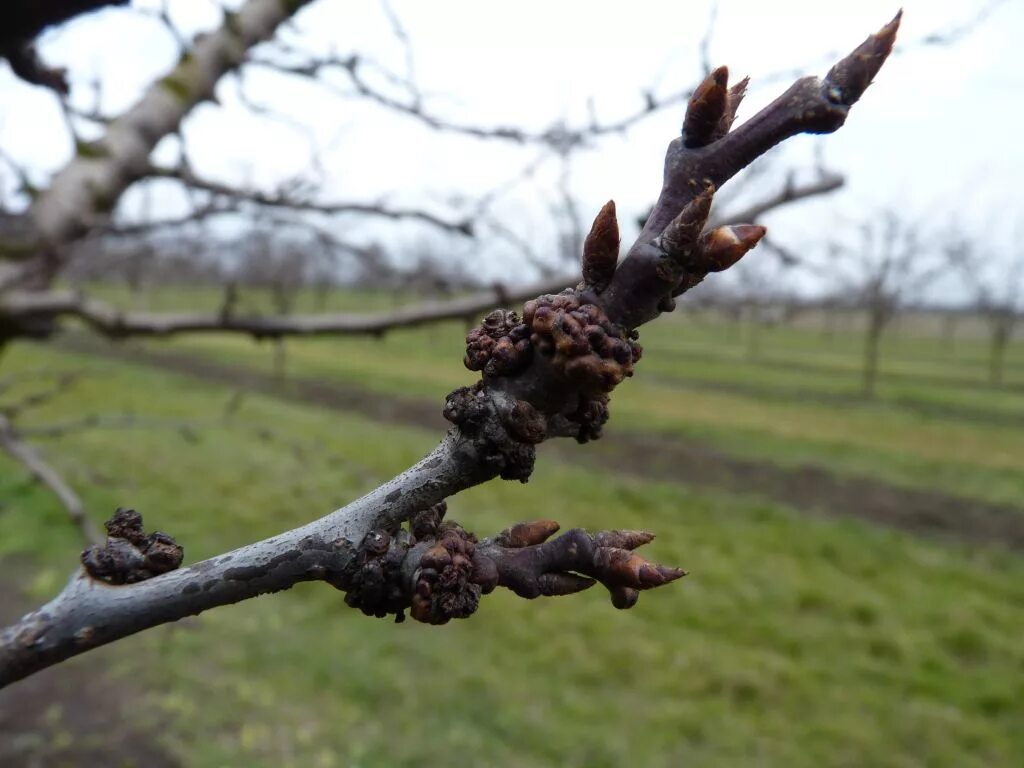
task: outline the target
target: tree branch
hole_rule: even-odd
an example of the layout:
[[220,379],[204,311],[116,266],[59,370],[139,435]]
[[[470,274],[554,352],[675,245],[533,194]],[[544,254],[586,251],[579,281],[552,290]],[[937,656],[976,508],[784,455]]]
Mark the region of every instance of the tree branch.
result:
[[15,74],[28,82],[51,88],[61,94],[67,94],[68,88],[64,70],[47,67],[39,57],[33,41],[46,27],[63,23],[76,16],[94,11],[103,7],[126,4],[129,0],[10,0],[4,6],[4,23],[0,33],[0,58],[7,58]]
[[[584,245],[582,272],[586,279],[575,288],[527,301],[521,314],[495,310],[467,335],[466,366],[482,373],[478,384],[451,392],[442,413],[453,426],[440,444],[420,463],[351,504],[304,526],[189,567],[120,586],[109,585],[155,574],[180,554],[172,540],[134,530],[124,534],[117,515],[108,525],[108,546],[85,554],[84,566],[60,595],[0,634],[0,685],[85,651],[152,626],[318,578],[349,592],[348,602],[373,615],[402,612],[408,604],[415,618],[436,623],[469,615],[486,589],[502,584],[527,597],[578,591],[598,579],[611,589],[615,606],[630,607],[638,589],[668,583],[683,572],[652,565],[630,553],[650,535],[625,531],[591,535],[575,531],[545,544],[553,524],[535,523],[479,544],[457,526],[442,523],[436,505],[453,494],[498,476],[525,482],[532,472],[537,444],[556,436],[574,436],[580,443],[598,437],[608,416],[609,393],[632,372],[641,355],[635,328],[665,310],[666,302],[708,275],[734,265],[765,233],[762,227],[735,225],[704,231],[715,188],[777,142],[801,131],[835,131],[884,61],[895,35],[899,17],[833,68],[824,81],[805,78],[747,124],[729,133],[739,93],[726,87],[720,70],[694,92],[685,121],[687,134],[669,144],[663,190],[655,211],[627,259],[618,265],[619,234],[612,202],[602,208]],[[398,527],[415,515],[409,532]]]
[[737,211],[729,211],[720,217],[715,217],[715,222],[756,222],[768,212],[792,202],[816,196],[830,193],[842,187],[845,181],[841,175],[823,171],[815,181],[803,183],[798,183],[791,177],[777,193],[759,200],[745,208]]
[[0,329],[3,325],[36,329],[36,335],[52,333],[57,330],[56,321],[63,317],[78,318],[99,333],[112,338],[125,338],[135,336],[165,336],[188,333],[240,333],[259,339],[295,336],[338,335],[372,335],[446,320],[473,317],[497,304],[507,305],[546,292],[556,291],[575,281],[576,277],[562,275],[515,289],[506,289],[501,286],[452,300],[419,304],[393,311],[370,314],[330,314],[255,316],[237,315],[229,308],[218,312],[157,313],[123,311],[107,303],[68,291],[34,292],[9,292],[0,296]]
[[102,540],[100,534],[86,514],[84,505],[80,498],[56,470],[43,459],[37,451],[21,439],[8,418],[0,414],[0,446],[12,458],[28,470],[31,475],[51,492],[66,510],[69,517],[79,530],[87,543],[96,543]]
[[167,168],[151,167],[145,176],[177,180],[191,188],[236,201],[245,201],[255,205],[331,215],[353,213],[396,220],[411,219],[426,223],[445,231],[472,237],[473,227],[471,220],[452,221],[420,209],[391,207],[382,203],[343,201],[316,202],[282,192],[268,193],[242,188],[200,177],[187,168]]
[[249,48],[271,37],[279,25],[307,4],[310,0],[247,0],[237,12],[225,14],[225,23],[218,29],[197,39],[193,47],[166,76],[151,85],[136,104],[109,124],[102,138],[85,153],[79,153],[53,179],[49,187],[34,200],[28,211],[39,250],[44,251],[43,264],[33,264],[6,277],[7,284],[53,275],[61,263],[60,248],[83,235],[98,221],[106,217],[123,192],[149,169],[149,155],[161,139],[177,131],[183,119],[196,105],[213,97],[216,84],[222,75],[240,66]]

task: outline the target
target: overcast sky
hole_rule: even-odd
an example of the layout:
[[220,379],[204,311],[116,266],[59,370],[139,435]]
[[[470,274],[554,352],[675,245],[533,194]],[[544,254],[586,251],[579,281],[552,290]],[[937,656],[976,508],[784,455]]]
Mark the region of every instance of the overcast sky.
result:
[[[1021,95],[1024,91],[1024,1],[1005,0],[969,35],[949,46],[913,45],[929,34],[958,27],[988,4],[946,0],[907,0],[900,38],[907,50],[887,63],[842,130],[830,137],[798,137],[772,160],[779,172],[764,177],[769,188],[788,168],[809,169],[818,150],[827,166],[847,176],[847,187],[835,196],[775,213],[767,221],[776,239],[808,254],[884,206],[933,222],[940,231],[953,221],[976,232],[994,253],[1007,253],[1014,233],[1019,243],[1024,209],[1018,189],[1024,172]],[[413,73],[430,111],[457,122],[542,129],[561,119],[576,126],[588,120],[588,102],[605,122],[639,109],[644,89],[664,96],[692,86],[700,79],[700,42],[711,14],[708,2],[524,0],[515,3],[393,0],[392,6],[413,43]],[[219,88],[220,105],[202,106],[189,120],[185,132],[194,163],[208,175],[270,187],[310,166],[310,136],[323,166],[323,198],[386,199],[429,206],[439,211],[507,183],[540,154],[538,150],[435,133],[411,120],[282,76],[254,70],[244,76],[245,93],[299,123],[256,117],[238,105],[239,79],[231,78]],[[739,115],[742,121],[786,87],[781,80],[760,87],[763,76],[790,68],[823,75],[828,54],[848,51],[892,17],[898,7],[889,0],[842,2],[722,0],[709,46],[712,64],[728,64],[734,78],[752,75],[752,89]],[[113,114],[128,107],[147,83],[173,65],[176,46],[158,23],[130,10],[107,10],[46,33],[42,50],[48,61],[69,67],[76,104],[92,106],[91,81],[103,82],[102,109]],[[682,109],[678,106],[648,118],[624,135],[604,138],[573,158],[569,183],[587,221],[609,197],[617,201],[627,237],[636,230],[629,223],[657,194],[665,143],[678,132]],[[402,75],[408,62],[379,0],[318,0],[298,16],[286,39],[311,51],[366,54]],[[30,167],[40,182],[69,158],[71,148],[52,94],[15,80],[5,66],[0,70],[0,148]],[[551,235],[559,162],[548,159],[532,182],[511,189],[496,209],[512,229],[543,244]],[[208,0],[170,0],[174,21],[189,35],[218,22],[219,12]],[[475,263],[488,276],[505,277],[516,268],[514,253],[495,246]],[[157,216],[176,213],[174,196],[157,196]],[[389,237],[388,233],[347,223],[358,236]],[[157,157],[173,158],[173,141]],[[417,237],[405,227],[396,242]]]

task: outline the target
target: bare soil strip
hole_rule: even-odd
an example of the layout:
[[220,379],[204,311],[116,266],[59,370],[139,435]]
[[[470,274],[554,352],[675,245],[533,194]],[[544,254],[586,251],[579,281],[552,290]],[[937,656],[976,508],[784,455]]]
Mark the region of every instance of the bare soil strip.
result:
[[[928,490],[897,486],[866,477],[837,474],[824,467],[808,464],[792,467],[729,455],[701,442],[671,436],[611,430],[605,439],[583,447],[557,442],[546,445],[543,450],[563,460],[637,476],[760,497],[812,513],[855,518],[911,532],[969,544],[996,545],[1024,552],[1024,508]],[[280,379],[270,374],[219,362],[180,351],[108,344],[86,337],[65,339],[61,343],[70,350],[150,366],[245,390],[332,409],[352,412],[383,422],[444,429],[440,403],[426,400],[395,398],[348,384],[299,378]]]

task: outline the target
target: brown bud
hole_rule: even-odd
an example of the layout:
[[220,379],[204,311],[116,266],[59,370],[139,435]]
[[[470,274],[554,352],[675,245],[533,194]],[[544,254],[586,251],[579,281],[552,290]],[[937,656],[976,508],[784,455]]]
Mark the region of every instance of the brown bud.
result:
[[711,72],[694,91],[689,100],[682,129],[683,143],[688,148],[698,148],[706,145],[715,139],[718,128],[727,113],[729,92],[727,85],[728,79],[728,67],[721,66]]
[[639,598],[639,592],[635,589],[623,586],[618,586],[610,589],[612,605],[619,610],[625,610],[635,606]]
[[560,526],[556,521],[543,519],[515,524],[499,533],[495,540],[498,545],[510,548],[519,548],[536,545],[542,543],[559,530]]
[[181,565],[183,558],[183,547],[175,542],[173,538],[161,532],[155,532],[149,536],[148,545],[145,551],[145,564],[146,568],[156,574],[162,574],[176,569]]
[[451,555],[442,543],[438,542],[429,548],[421,557],[421,567],[428,568],[440,571],[451,564]]
[[731,128],[736,116],[739,107],[745,95],[749,82],[749,77],[745,77],[735,84],[729,89],[726,110],[715,132],[715,139],[721,138],[727,134]]
[[610,547],[601,547],[594,554],[594,565],[602,575],[602,581],[611,586],[627,586],[639,589],[655,587],[673,581],[687,574],[683,570],[650,563],[637,554],[625,549]]
[[660,237],[660,244],[663,251],[674,260],[685,263],[692,255],[709,214],[715,190],[714,185],[709,183],[704,191],[684,206],[680,213],[667,225]]
[[583,247],[582,270],[584,282],[599,292],[607,286],[613,277],[618,259],[620,243],[620,238],[614,201],[610,200],[603,206],[595,219],[590,232],[587,236]]
[[586,590],[595,584],[595,580],[572,573],[551,573],[540,575],[537,581],[541,596],[556,596],[572,594]]
[[547,424],[545,416],[526,401],[517,400],[505,419],[505,425],[512,436],[520,441],[532,444],[536,444],[541,442],[546,438]]
[[611,530],[599,532],[595,537],[595,543],[600,547],[611,547],[629,550],[633,550],[654,540],[655,536],[652,532],[640,530]]
[[719,272],[727,269],[736,263],[759,242],[766,232],[766,228],[758,225],[727,225],[715,229],[705,234],[701,239],[701,249],[703,254],[702,267],[706,272]]
[[901,20],[902,10],[900,10],[889,24],[868,38],[850,54],[833,66],[826,75],[824,83],[826,97],[835,104],[851,106],[860,98],[891,52]]

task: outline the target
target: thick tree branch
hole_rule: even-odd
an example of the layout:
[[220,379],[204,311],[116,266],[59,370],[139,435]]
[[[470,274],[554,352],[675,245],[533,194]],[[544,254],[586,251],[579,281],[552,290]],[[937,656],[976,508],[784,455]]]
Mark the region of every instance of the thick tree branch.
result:
[[129,586],[109,586],[97,582],[80,569],[58,597],[0,634],[0,685],[5,685],[52,664],[133,633],[215,607],[288,588],[301,581],[327,579],[348,567],[356,553],[356,548],[371,531],[394,529],[401,521],[459,491],[492,477],[475,443],[453,430],[434,450],[415,466],[345,507],[304,526],[190,566]]
[[129,0],[9,0],[4,6],[3,26],[0,30],[0,58],[7,58],[15,74],[28,82],[51,88],[63,94],[67,93],[68,87],[63,70],[47,67],[39,57],[33,40],[47,27],[64,23],[72,18],[107,6],[124,5]]
[[4,25],[0,35],[0,48],[14,40],[30,40],[38,36],[46,27],[61,24],[76,16],[94,11],[103,7],[127,4],[128,0],[9,0],[5,3],[4,14]]
[[191,49],[167,75],[150,86],[135,105],[108,125],[104,135],[87,153],[80,153],[54,177],[49,187],[34,200],[27,214],[32,222],[37,249],[45,252],[43,267],[37,264],[5,278],[8,283],[22,279],[52,276],[61,262],[60,249],[89,231],[92,226],[104,219],[125,190],[148,171],[150,154],[160,140],[178,130],[184,117],[198,104],[213,97],[216,84],[224,74],[240,66],[249,49],[272,36],[279,25],[307,4],[309,0],[247,0],[236,13],[227,13],[221,28],[198,38]]
[[[442,523],[431,508],[453,494],[498,476],[526,482],[532,470],[538,444],[554,436],[574,436],[580,443],[598,437],[608,416],[609,392],[631,374],[641,355],[635,328],[667,309],[666,302],[706,276],[736,263],[765,234],[762,226],[734,225],[705,231],[714,189],[771,146],[798,132],[836,130],[884,61],[895,35],[898,18],[833,68],[824,81],[807,77],[744,126],[729,132],[742,88],[726,90],[723,71],[715,71],[694,94],[684,124],[688,132],[669,146],[663,190],[653,215],[624,263],[616,264],[619,240],[613,203],[603,208],[583,246],[583,281],[575,288],[527,301],[521,314],[496,310],[467,335],[466,367],[481,372],[480,382],[449,394],[443,416],[454,425],[439,446],[415,466],[351,504],[319,520],[192,566],[121,586],[109,586],[158,572],[178,550],[158,535],[120,535],[116,517],[105,549],[85,554],[85,566],[58,597],[0,634],[0,685],[82,652],[152,626],[316,578],[348,591],[348,602],[375,616],[400,611],[408,604],[415,618],[435,623],[472,614],[480,595],[501,583],[528,597],[579,591],[596,579],[610,588],[615,605],[629,608],[639,590],[681,577],[682,571],[651,565],[630,551],[650,538],[643,532],[613,532],[591,535],[575,530],[551,542],[543,542],[554,526],[543,522],[512,529],[494,540],[478,543],[457,526]],[[410,531],[402,533],[398,526],[415,515]],[[129,565],[131,578],[118,568],[121,563]]]

